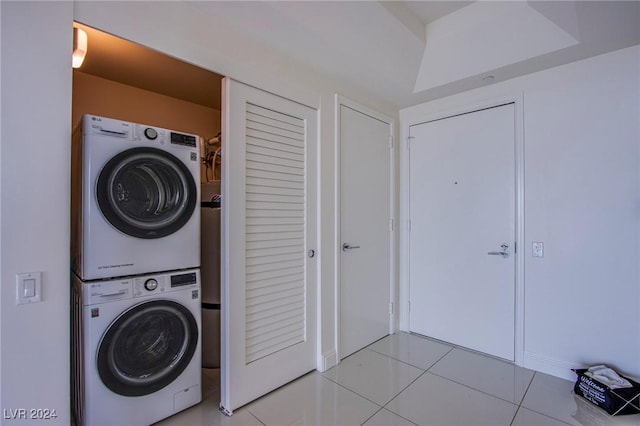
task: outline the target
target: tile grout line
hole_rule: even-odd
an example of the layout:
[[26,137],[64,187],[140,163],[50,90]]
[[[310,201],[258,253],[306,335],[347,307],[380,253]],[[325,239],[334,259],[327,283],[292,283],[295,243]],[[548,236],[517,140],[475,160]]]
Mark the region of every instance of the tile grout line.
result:
[[[363,348],[369,350],[372,352],[403,364],[407,366],[421,370],[426,371],[424,368],[416,365],[414,365],[400,359],[396,358],[384,353],[368,348]],[[436,361],[437,363],[441,358]],[[431,368],[432,364],[429,368]]]
[[444,354],[426,369],[425,371],[429,371],[432,368],[449,354],[456,348],[454,347],[452,347]]
[[519,408],[518,404],[498,396],[494,395],[482,390],[478,389],[466,384],[457,381],[452,379],[433,372],[428,372],[433,375],[453,383],[457,384],[466,388],[480,393],[502,401],[506,402]]
[[530,381],[518,405],[518,407],[514,415],[510,424],[510,426],[513,426],[513,422],[514,423],[516,418],[522,407],[522,404],[536,375],[536,374],[535,370]]
[[[530,370],[534,373],[519,403],[515,403],[513,402],[479,389],[477,389],[471,386],[457,381],[450,378],[434,372],[431,372],[430,369],[445,356],[454,349],[464,350],[470,353],[476,354],[495,360],[500,360],[494,357],[488,356],[479,352],[471,350],[458,346],[454,346],[451,350],[432,365],[427,371],[432,374],[436,376],[468,388],[479,392],[484,394],[501,400],[507,402],[520,408],[521,405],[532,383],[536,373],[534,370]],[[518,368],[524,368],[518,366],[513,363],[513,367]]]
[[[434,375],[450,382],[455,383],[466,388],[496,399],[510,404],[516,407],[515,411],[510,424],[513,424],[524,399],[532,383],[536,373],[535,371],[522,397],[518,403],[513,402],[465,384],[456,381],[436,373],[430,371],[433,367],[455,349],[466,350],[468,349],[454,345],[445,345],[450,348],[426,369],[417,366],[374,349],[369,346],[363,348],[408,366],[422,370],[422,373],[400,390],[378,410],[371,416],[365,422],[372,418],[383,409],[385,409],[398,416],[413,423],[412,421],[401,416],[393,411],[386,408],[387,406],[409,387],[428,372]],[[362,395],[357,392],[346,387],[328,377],[324,377],[326,378],[339,386],[379,406],[379,404]],[[559,419],[540,413],[538,413],[554,419],[560,421]],[[468,351],[474,353],[477,351]]]
[[320,376],[325,379],[333,383],[341,388],[350,392],[372,403],[381,409],[385,405],[381,405],[365,396],[360,394],[354,390],[350,389],[343,385],[328,377],[326,377],[320,373]]
[[[483,394],[500,400],[501,401],[507,402],[512,405],[514,405],[519,408],[520,404],[498,396],[482,390],[481,389],[477,389],[472,386],[457,381],[445,376],[429,371],[432,375],[439,377],[448,381],[456,384]],[[526,389],[529,389],[528,385]],[[522,395],[526,394],[526,392]],[[524,395],[522,398],[524,399]]]
[[[339,383],[335,380],[324,375],[324,373],[320,373],[320,376],[330,381],[340,387],[376,405],[379,409],[368,418],[367,418],[363,424],[367,422],[382,410],[387,405],[408,387],[423,375],[427,370],[391,356],[388,354],[382,353],[370,347],[389,336],[385,336],[384,338],[372,343],[361,350],[357,351],[345,358],[346,359],[357,354],[363,350],[368,350],[374,353],[402,364],[422,371],[417,377],[385,403],[381,405],[365,396]],[[449,350],[430,366],[429,369],[450,352],[454,348],[449,346]],[[396,413],[388,410],[393,414],[398,416],[414,424],[413,422],[403,417]],[[331,368],[335,368],[340,365],[338,364]]]
[[[421,368],[396,359],[392,357],[385,354],[380,354],[388,358],[393,359],[397,361],[424,371],[419,375],[412,381],[403,388],[388,401],[383,407],[385,407],[392,401],[396,398],[410,386],[426,373],[436,364],[440,361],[454,349],[452,346],[451,348],[433,363],[426,369]],[[398,413],[393,413],[396,414]]]
[[412,367],[422,370],[427,371],[448,354],[454,349],[456,348],[450,346],[449,350],[434,362],[426,369],[422,367],[418,366],[397,358],[370,348],[366,347],[363,349],[367,349],[378,354],[399,362]]
[[[341,387],[369,401],[382,408],[383,408],[387,405],[408,387],[424,374],[427,370],[407,363],[392,357],[386,354],[381,353],[369,348],[368,346],[364,348],[348,356],[350,357],[364,350],[369,350],[374,353],[387,358],[398,362],[405,365],[422,371],[419,375],[390,399],[385,403],[381,405],[377,402],[373,401],[367,397],[339,383],[335,380],[331,378],[324,375],[324,373],[320,373],[321,376]],[[437,360],[436,363],[450,352],[450,350]],[[340,364],[338,364],[331,368],[336,368]]]
[[568,423],[562,420],[545,413],[529,408],[525,407],[522,407],[522,408],[530,411],[548,418],[552,419],[565,425],[569,425],[572,426],[572,424],[570,423]]
[[[552,419],[564,424],[568,425],[572,425],[571,424],[550,415],[524,406],[522,405],[527,394],[529,390],[532,385],[535,378],[538,372],[534,370],[534,374],[528,386],[518,407],[516,414],[516,416],[521,407],[522,408]],[[514,418],[512,422],[515,421],[515,415]]]
[[[386,407],[401,394],[414,383],[429,371],[430,368],[431,368],[440,361],[454,349],[454,347],[450,347],[450,349],[433,363],[432,363],[430,367],[423,371],[419,376],[402,389],[392,398],[386,403],[383,407],[392,413],[398,416],[415,424],[414,422],[391,410]],[[387,356],[392,359],[396,359],[395,358]],[[418,368],[420,367],[415,367]]]
[[[412,384],[428,371],[423,369],[394,358],[385,354],[380,353],[366,347],[362,349],[368,349],[375,353],[403,364],[417,369],[422,371],[417,377],[400,390],[394,395],[385,403],[381,405],[377,402],[373,401],[367,397],[341,384],[329,377],[324,376],[324,374],[320,372],[320,376],[334,383],[342,388],[351,392],[380,407],[380,409],[384,408],[392,401]],[[440,360],[450,352],[450,350],[437,360],[432,366]],[[405,418],[390,410],[389,411],[403,418]],[[349,356],[355,355],[359,351]],[[334,368],[338,366],[334,366]]]
[[376,411],[370,416],[366,419],[365,419],[363,423],[361,423],[361,426],[365,426],[363,425],[365,424],[382,410],[383,410],[383,407],[379,407],[377,411]]
[[[247,408],[247,412],[253,417],[261,424],[264,426],[266,426],[266,423],[264,422],[256,415],[249,410]],[[212,426],[214,426],[213,424]]]
[[534,373],[529,384],[528,385],[519,404],[519,408],[521,407],[523,402],[526,397],[529,390],[536,376],[537,372],[535,370]]
[[[437,360],[410,383],[406,386],[399,392],[388,402],[383,406],[383,408],[400,417],[412,423],[414,422],[391,410],[386,407],[403,392],[410,386],[427,373],[432,374],[435,376],[467,388],[472,390],[500,400],[508,403],[515,406],[516,405],[511,402],[490,394],[481,391],[457,382],[429,371],[435,365],[439,362],[456,348],[456,346],[452,346],[450,349]],[[518,408],[517,406],[514,414],[514,418],[518,412]],[[387,357],[391,359],[396,359],[394,358],[387,355]],[[529,387],[531,384],[529,382]],[[533,381],[533,378],[530,380]],[[513,424],[513,418],[512,421]]]
[[[370,350],[381,355],[394,360],[402,363],[409,366],[422,370],[420,374],[403,388],[398,391],[390,400],[385,403],[382,407],[386,409],[387,406],[402,393],[425,374],[436,364],[441,360],[455,348],[450,347],[448,351],[439,358],[426,369],[421,368],[397,359],[386,354],[380,353],[371,349]],[[413,423],[411,420],[405,418],[399,414],[391,410],[387,409],[387,410],[396,415],[400,416],[400,417]],[[369,349],[368,347],[365,349]]]

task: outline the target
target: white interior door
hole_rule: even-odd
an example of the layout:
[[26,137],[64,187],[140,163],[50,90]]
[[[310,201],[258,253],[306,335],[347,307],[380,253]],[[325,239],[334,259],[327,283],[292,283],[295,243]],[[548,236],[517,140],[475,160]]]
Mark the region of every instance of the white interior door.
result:
[[221,406],[227,413],[316,368],[316,258],[308,256],[308,250],[316,250],[316,203],[317,110],[226,78],[224,82],[223,101],[222,280],[222,307]]
[[390,329],[391,231],[390,227],[391,211],[390,170],[391,146],[390,142],[391,130],[390,120],[384,121],[345,105],[340,105],[340,233],[341,237],[340,282],[340,339],[339,354],[341,359],[387,335]]
[[515,143],[514,104],[509,104],[412,126],[410,132],[410,330],[422,334],[510,360],[514,360],[515,300]]

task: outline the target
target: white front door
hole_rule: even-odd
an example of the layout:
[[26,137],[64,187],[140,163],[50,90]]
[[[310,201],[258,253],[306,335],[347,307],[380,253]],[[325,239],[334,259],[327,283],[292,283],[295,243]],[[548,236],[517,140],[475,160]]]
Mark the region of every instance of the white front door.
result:
[[415,332],[510,360],[514,360],[515,302],[515,139],[514,104],[508,104],[496,107],[416,125],[410,127],[410,191],[410,330]]
[[222,266],[222,306],[221,405],[227,413],[263,395],[316,368],[316,256],[309,251],[316,250],[316,216],[317,110],[226,78],[223,89]]
[[376,118],[344,104],[339,106],[340,144],[340,234],[341,238],[340,279],[340,339],[339,354],[341,359],[387,335],[390,329],[391,235],[390,223],[391,213],[390,169],[391,147],[390,143],[391,129],[390,121]]

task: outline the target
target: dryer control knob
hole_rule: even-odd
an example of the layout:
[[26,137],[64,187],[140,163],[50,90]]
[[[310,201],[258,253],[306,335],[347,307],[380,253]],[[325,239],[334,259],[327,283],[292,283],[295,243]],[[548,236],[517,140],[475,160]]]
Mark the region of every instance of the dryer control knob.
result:
[[146,290],[151,291],[155,290],[157,288],[158,284],[157,280],[152,278],[153,279],[149,279],[146,281],[145,282],[144,286]]
[[158,134],[156,130],[152,128],[147,128],[144,130],[144,134],[148,139],[153,140],[155,140],[158,136]]

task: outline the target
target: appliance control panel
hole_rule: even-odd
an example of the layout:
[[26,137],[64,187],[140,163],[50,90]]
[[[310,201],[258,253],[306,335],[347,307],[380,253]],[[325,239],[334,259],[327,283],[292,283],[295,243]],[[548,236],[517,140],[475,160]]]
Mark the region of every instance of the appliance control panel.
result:
[[199,273],[193,269],[189,271],[184,271],[154,275],[150,275],[135,277],[131,278],[133,285],[133,298],[152,295],[161,294],[167,292],[182,290],[186,288],[199,287]]
[[125,139],[131,139],[132,124],[128,122],[87,114],[83,118],[83,134],[92,134]]
[[134,297],[144,296],[149,294],[162,293],[166,291],[167,285],[167,276],[161,275],[159,276],[152,276],[138,277],[134,278]]
[[159,295],[166,292],[177,291],[193,288],[197,290],[200,286],[200,278],[198,270],[188,270],[170,273],[163,273],[155,275],[149,275],[126,277],[104,281],[92,282],[83,284],[83,302],[85,306],[111,302],[119,300],[155,295]]
[[124,299],[128,299],[132,297],[132,279],[123,279],[117,280],[100,282],[85,284],[85,290],[83,293],[84,300],[83,301],[85,305],[92,305],[111,302]]
[[160,128],[141,125],[136,124],[134,132],[134,140],[138,140],[149,143],[153,144],[157,144],[164,145],[169,141],[169,131],[165,129]]
[[83,133],[112,137],[134,141],[143,141],[152,144],[164,145],[169,144],[175,147],[183,147],[189,149],[198,149],[200,140],[199,136],[193,134],[178,132],[167,129],[123,121],[109,118],[86,114],[83,117]]

